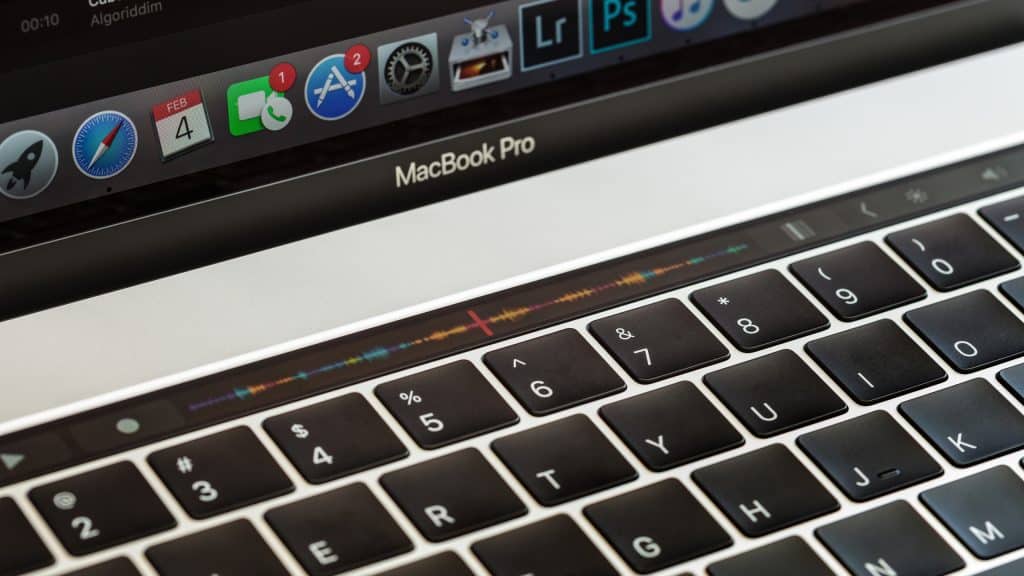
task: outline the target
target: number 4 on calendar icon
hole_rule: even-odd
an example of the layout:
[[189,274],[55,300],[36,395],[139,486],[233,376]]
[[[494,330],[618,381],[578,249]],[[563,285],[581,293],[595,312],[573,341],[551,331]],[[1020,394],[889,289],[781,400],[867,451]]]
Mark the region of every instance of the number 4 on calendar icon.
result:
[[158,104],[151,109],[159,142],[163,161],[167,161],[192,151],[214,140],[207,111],[201,91],[193,90]]

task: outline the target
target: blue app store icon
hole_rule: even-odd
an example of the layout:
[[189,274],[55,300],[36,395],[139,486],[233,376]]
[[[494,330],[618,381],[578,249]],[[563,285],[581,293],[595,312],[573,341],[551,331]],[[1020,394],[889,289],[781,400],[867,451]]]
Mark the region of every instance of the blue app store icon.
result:
[[614,50],[649,41],[652,37],[651,8],[651,0],[591,0],[591,52],[598,53]]

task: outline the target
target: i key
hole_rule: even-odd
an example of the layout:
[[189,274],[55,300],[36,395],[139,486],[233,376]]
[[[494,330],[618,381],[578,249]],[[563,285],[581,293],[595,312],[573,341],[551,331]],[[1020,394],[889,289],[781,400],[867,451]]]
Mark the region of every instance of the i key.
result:
[[1005,306],[987,291],[975,291],[945,301],[908,312],[905,317],[908,323],[960,372],[969,373],[1017,357],[1024,354],[1024,324]]
[[694,292],[691,297],[696,304],[729,338],[741,350],[749,352],[758,350],[811,333],[826,329],[829,325],[829,321],[776,270],[767,270],[758,273]]
[[571,328],[488,353],[484,357],[485,363],[509,389],[532,415],[545,415],[625,390],[625,384],[579,333]]
[[898,395],[947,380],[946,372],[929,356],[893,321],[884,319],[808,343],[806,349],[810,356],[819,364],[860,404],[873,404]]
[[556,575],[617,576],[617,572],[608,562],[579,528],[568,516],[559,515],[474,544],[471,549],[493,576]]
[[983,379],[975,379],[901,404],[899,409],[951,462],[960,467],[968,466],[1024,447],[1024,416],[1001,395],[993,386]]
[[849,497],[856,501],[864,501],[942,475],[942,469],[893,418],[884,412],[874,412],[798,437],[798,443]]
[[429,449],[437,448],[465,439],[515,424],[519,419],[478,370],[469,361],[459,361],[384,384],[376,388],[376,395],[420,446]]
[[854,576],[880,576],[884,575],[915,576],[942,576],[956,571],[964,567],[964,562],[920,516],[910,505],[903,501],[898,501],[822,527],[816,531],[817,536]]
[[630,481],[637,477],[637,473],[585,415],[577,415],[494,441],[491,447],[540,503],[546,506],[552,506]]
[[37,488],[30,492],[30,498],[64,545],[71,554],[81,556],[173,528],[176,522],[135,466],[126,461]]
[[745,534],[755,537],[762,536],[839,509],[839,504],[787,448],[776,444],[695,471],[692,476],[696,482]]
[[791,537],[729,559],[714,563],[707,568],[710,576],[827,576],[834,576],[833,572],[815,553],[808,544],[798,537]]
[[849,321],[861,318],[925,298],[925,290],[872,242],[864,242],[793,264],[790,269],[807,287],[841,319]]
[[264,428],[307,480],[314,483],[321,483],[404,458],[408,455],[407,449],[364,397],[358,394],[349,394],[264,421]]
[[287,576],[288,572],[270,549],[251,523],[243,519],[181,538],[149,549],[145,554],[161,576],[205,576],[210,575],[233,576],[238,575]]
[[591,323],[590,330],[601,343],[626,369],[638,382],[648,383],[728,359],[729,352],[683,303],[674,298],[601,319]]
[[250,429],[239,427],[155,453],[149,457],[148,461],[192,518],[205,518],[288,493],[294,489],[293,485]]
[[583,512],[634,570],[641,573],[651,573],[730,546],[733,540],[677,479],[671,479],[586,507]]
[[706,375],[705,383],[754,434],[760,437],[767,437],[843,413],[847,410],[845,403],[792,351],[783,350]]
[[681,382],[602,407],[599,412],[602,417],[647,467],[658,471],[670,469],[742,445],[744,441],[742,436],[704,396],[694,385],[688,382]]
[[429,541],[438,542],[509,520],[527,513],[526,507],[476,449],[467,449],[383,475],[379,482]]
[[1024,517],[1021,513],[1021,508],[1024,504],[1024,481],[1007,467],[1000,466],[925,492],[921,495],[921,499],[976,556],[985,559],[993,558],[1024,546]]
[[0,548],[0,574],[7,575],[22,574],[48,566],[54,562],[53,558],[12,498],[0,498],[0,533],[3,539],[3,544]]
[[952,216],[889,235],[886,241],[937,289],[945,291],[954,289],[1018,269],[1020,263],[965,214],[957,214]]
[[270,510],[266,515],[267,521],[307,572],[314,576],[330,576],[413,550],[411,542],[365,484],[355,484],[288,505]]

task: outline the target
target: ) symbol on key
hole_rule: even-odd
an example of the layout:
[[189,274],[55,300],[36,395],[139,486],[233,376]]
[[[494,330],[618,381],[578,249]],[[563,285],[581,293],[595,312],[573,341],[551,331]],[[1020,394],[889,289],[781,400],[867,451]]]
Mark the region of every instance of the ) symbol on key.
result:
[[53,498],[53,502],[56,507],[61,510],[68,511],[74,509],[77,504],[77,499],[76,495],[70,492],[58,492]]
[[416,394],[411,390],[410,391],[401,393],[399,397],[403,401],[409,406],[416,404],[422,403],[422,397]]

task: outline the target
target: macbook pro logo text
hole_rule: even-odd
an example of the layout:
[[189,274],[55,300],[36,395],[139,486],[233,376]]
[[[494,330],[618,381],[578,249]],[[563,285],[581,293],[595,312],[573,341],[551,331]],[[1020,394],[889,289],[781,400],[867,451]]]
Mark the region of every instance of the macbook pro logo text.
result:
[[533,154],[536,149],[536,141],[533,137],[517,138],[508,136],[500,139],[497,144],[484,143],[472,151],[459,153],[453,152],[443,153],[437,160],[423,163],[414,161],[404,166],[395,166],[396,188],[401,188],[434,180],[505,161]]

